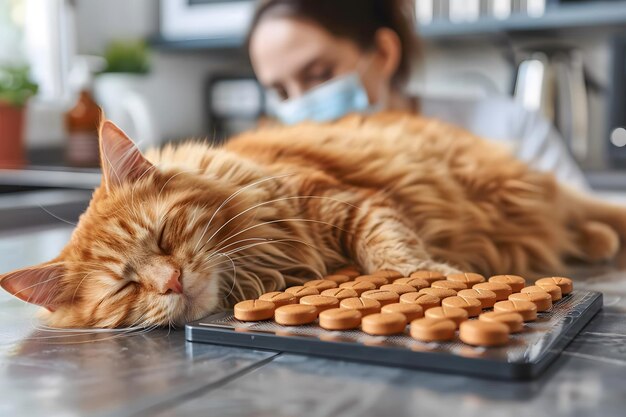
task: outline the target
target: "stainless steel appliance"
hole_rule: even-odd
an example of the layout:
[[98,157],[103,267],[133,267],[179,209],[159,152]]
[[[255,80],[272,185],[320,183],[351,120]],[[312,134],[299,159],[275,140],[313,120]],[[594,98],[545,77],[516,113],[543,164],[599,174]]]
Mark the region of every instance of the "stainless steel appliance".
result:
[[226,76],[213,76],[207,81],[206,103],[211,141],[220,142],[237,133],[253,128],[257,123],[260,116],[265,113],[266,101],[264,91],[254,77],[250,76],[224,75]]

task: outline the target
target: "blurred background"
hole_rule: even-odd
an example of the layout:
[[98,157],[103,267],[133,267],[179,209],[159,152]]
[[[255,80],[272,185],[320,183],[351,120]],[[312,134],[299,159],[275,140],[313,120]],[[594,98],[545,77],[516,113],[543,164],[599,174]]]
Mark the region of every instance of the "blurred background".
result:
[[[62,188],[91,189],[98,181],[96,128],[100,107],[143,148],[189,137],[207,138],[219,142],[234,133],[254,126],[266,109],[266,97],[254,77],[244,45],[246,30],[254,9],[254,0],[0,0],[0,168],[0,191],[7,192]],[[409,90],[419,95],[465,98],[508,95],[530,110],[541,112],[559,131],[572,155],[581,164],[593,188],[622,190],[626,185],[626,106],[626,1],[558,0],[416,0],[416,29],[425,47],[411,79]]]

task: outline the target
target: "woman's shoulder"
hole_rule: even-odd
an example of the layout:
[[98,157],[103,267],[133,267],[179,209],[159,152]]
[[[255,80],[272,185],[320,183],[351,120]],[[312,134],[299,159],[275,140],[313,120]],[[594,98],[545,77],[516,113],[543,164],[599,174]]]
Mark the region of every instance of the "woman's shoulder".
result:
[[563,139],[551,123],[540,112],[528,110],[521,104],[510,97],[504,95],[475,98],[424,97],[420,99],[422,112],[425,116],[439,119],[458,126],[484,138],[509,144],[514,155],[539,170],[553,172],[560,180],[586,189],[586,181],[577,163],[570,154]]
[[440,97],[426,96],[420,97],[420,105],[422,114],[428,117],[439,119],[466,129],[477,135],[494,140],[500,140],[517,141],[529,136],[538,129],[549,129],[549,124],[539,113],[527,110],[522,105],[511,97],[503,95],[495,95],[483,97]]

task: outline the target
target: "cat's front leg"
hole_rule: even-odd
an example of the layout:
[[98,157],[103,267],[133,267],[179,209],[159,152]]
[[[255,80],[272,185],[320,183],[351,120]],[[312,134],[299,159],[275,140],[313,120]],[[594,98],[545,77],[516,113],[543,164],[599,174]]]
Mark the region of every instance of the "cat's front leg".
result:
[[366,190],[344,189],[331,188],[326,190],[320,198],[321,204],[306,204],[304,208],[309,215],[325,225],[333,225],[332,229],[317,225],[316,235],[321,237],[333,231],[333,235],[329,240],[338,244],[333,249],[357,263],[366,274],[382,269],[396,270],[407,276],[416,270],[430,270],[448,274],[461,272],[451,265],[433,260],[416,232],[410,228],[400,212],[390,205],[385,197],[377,193]]
[[395,270],[407,276],[417,270],[428,270],[440,272],[445,275],[460,272],[457,268],[445,263],[435,261],[431,258],[418,235],[406,225],[397,211],[390,207],[371,205],[367,211],[360,213],[359,219],[354,224],[352,235],[353,257],[366,273],[382,269],[388,269]]

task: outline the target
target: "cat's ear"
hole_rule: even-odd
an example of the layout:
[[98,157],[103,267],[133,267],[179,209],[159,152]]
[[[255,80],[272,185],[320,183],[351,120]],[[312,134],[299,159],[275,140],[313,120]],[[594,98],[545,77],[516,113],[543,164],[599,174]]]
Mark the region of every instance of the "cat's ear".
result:
[[129,139],[125,133],[110,121],[105,121],[101,124],[99,133],[100,143],[101,164],[103,175],[103,179],[105,186],[109,189],[127,182],[132,182],[137,180],[154,167],[150,162],[146,160],[131,139]]
[[0,276],[0,286],[9,293],[24,301],[44,307],[53,312],[62,302],[62,289],[60,285],[60,281],[66,271],[61,263],[49,263],[17,270]]

